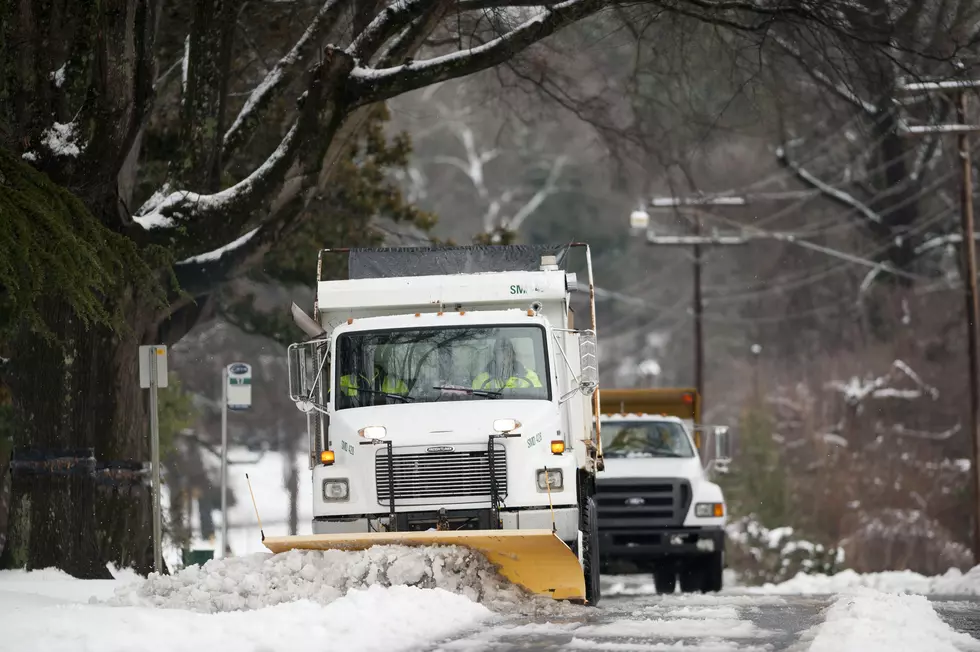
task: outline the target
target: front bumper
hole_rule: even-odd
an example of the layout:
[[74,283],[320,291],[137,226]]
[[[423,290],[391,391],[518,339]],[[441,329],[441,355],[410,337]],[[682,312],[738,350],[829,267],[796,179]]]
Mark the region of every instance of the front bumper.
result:
[[[564,541],[576,541],[578,536],[578,507],[563,507],[555,506],[553,521],[551,509],[525,508],[499,511],[501,529],[511,530],[520,529],[552,529],[553,523],[556,535]],[[332,534],[361,533],[388,530],[389,514],[379,515],[367,515],[350,518],[326,517],[315,517],[312,524],[313,534]],[[448,521],[449,530],[491,530],[491,509],[446,509],[442,516]],[[441,516],[438,511],[395,512],[395,529],[400,532],[423,531],[436,528]]]
[[599,535],[602,561],[625,560],[645,560],[668,557],[679,557],[700,556],[723,551],[725,543],[725,533],[723,528],[715,526],[706,527],[683,527],[637,528],[606,530],[600,528]]

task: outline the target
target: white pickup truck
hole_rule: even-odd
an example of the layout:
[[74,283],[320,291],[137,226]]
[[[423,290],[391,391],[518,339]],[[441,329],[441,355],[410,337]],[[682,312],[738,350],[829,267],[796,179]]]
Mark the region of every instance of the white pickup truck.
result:
[[[601,390],[601,437],[605,468],[597,476],[597,501],[602,574],[652,572],[658,593],[674,593],[678,579],[683,592],[712,592],[721,590],[725,556],[726,503],[721,488],[709,479],[711,471],[725,471],[728,461],[727,428],[711,427],[706,438],[700,421],[700,403],[696,390],[666,389],[608,390]],[[704,439],[713,439],[714,447],[707,446]]]

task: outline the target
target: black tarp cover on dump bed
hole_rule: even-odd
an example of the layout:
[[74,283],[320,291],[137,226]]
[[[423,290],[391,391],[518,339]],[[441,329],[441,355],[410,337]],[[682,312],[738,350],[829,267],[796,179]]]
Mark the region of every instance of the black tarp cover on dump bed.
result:
[[405,247],[381,249],[355,248],[349,249],[348,270],[349,279],[357,279],[516,271],[536,271],[540,269],[542,255],[554,255],[560,269],[567,261],[570,245],[473,245],[454,247]]

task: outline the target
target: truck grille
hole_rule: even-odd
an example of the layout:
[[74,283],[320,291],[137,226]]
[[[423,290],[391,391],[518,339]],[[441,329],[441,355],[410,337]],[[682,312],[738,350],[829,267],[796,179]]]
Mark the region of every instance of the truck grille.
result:
[[640,478],[630,479],[618,479],[602,480],[598,482],[596,494],[599,529],[675,527],[682,525],[689,508],[692,494],[689,481],[682,479],[661,479],[656,481]]
[[[401,453],[394,453],[393,469],[395,498],[396,504],[469,503],[490,501],[490,474],[487,449],[469,451]],[[388,458],[387,451],[381,450],[376,455],[375,466],[378,503],[389,505]],[[505,497],[507,492],[507,474],[506,451],[501,445],[494,452],[495,473],[499,497]]]

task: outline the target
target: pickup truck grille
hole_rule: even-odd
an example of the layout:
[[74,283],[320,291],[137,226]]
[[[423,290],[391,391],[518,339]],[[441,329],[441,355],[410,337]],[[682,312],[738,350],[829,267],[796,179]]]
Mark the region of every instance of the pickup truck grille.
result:
[[604,479],[598,482],[596,495],[599,530],[608,529],[674,527],[681,526],[690,507],[692,493],[689,481],[682,479],[659,479],[655,481],[643,478]]
[[[487,449],[470,451],[395,453],[393,465],[395,505],[445,503],[490,502],[490,474]],[[390,498],[388,475],[389,466],[387,451],[379,450],[375,460],[376,487],[379,504],[388,506]],[[493,453],[498,496],[505,497],[507,492],[507,474],[506,451],[501,445]]]

